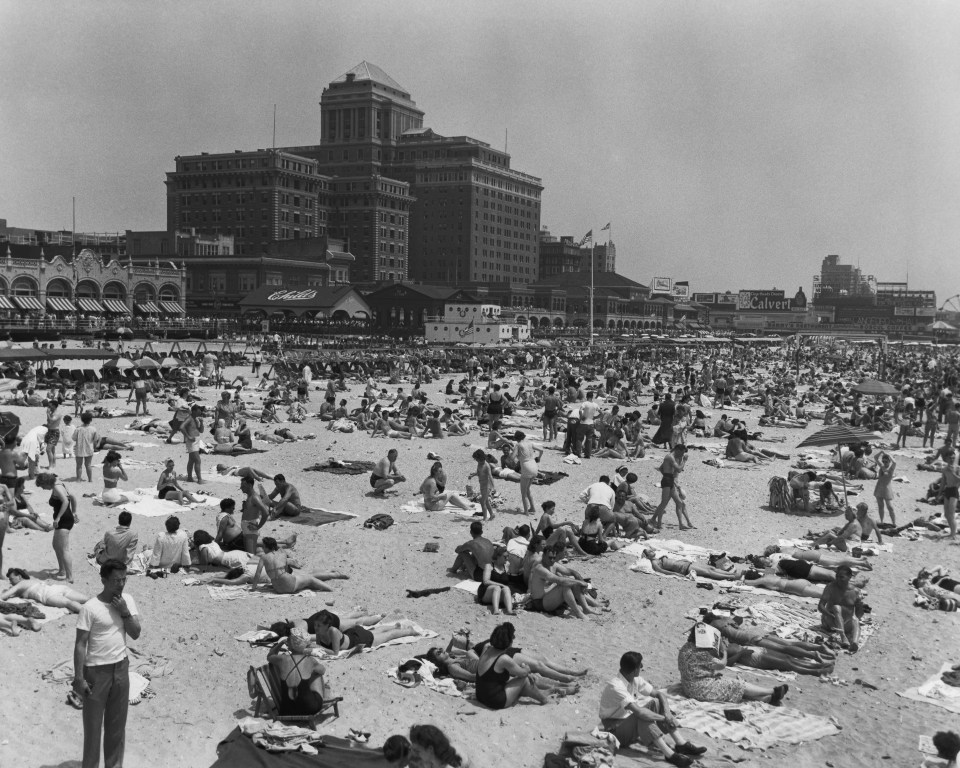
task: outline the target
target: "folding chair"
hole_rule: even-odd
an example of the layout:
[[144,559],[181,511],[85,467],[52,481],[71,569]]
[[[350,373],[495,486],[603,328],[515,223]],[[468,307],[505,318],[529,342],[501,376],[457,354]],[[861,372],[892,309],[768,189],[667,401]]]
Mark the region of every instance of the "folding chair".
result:
[[315,729],[318,723],[330,717],[329,710],[333,712],[331,720],[339,718],[339,704],[344,698],[338,697],[325,700],[319,711],[310,715],[281,715],[278,703],[284,695],[283,685],[272,665],[268,663],[259,667],[250,666],[248,673],[248,687],[251,697],[256,699],[255,717],[266,716],[279,722],[304,724],[310,728]]

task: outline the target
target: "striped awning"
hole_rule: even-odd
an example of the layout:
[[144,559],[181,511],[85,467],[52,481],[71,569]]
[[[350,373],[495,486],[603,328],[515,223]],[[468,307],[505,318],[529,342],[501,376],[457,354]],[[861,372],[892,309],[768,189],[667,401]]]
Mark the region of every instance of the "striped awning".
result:
[[114,299],[104,298],[103,303],[107,311],[114,314],[130,314],[130,311],[124,302],[118,299]]
[[185,310],[180,304],[174,301],[160,301],[159,304],[163,312],[171,315],[184,314]]
[[44,308],[38,298],[34,296],[12,296],[14,302],[21,310],[42,311]]
[[148,301],[135,304],[137,311],[147,314],[160,314],[161,311],[158,305],[152,301]]
[[0,296],[0,309],[11,310],[16,308],[12,302],[11,299],[5,296]]
[[47,298],[47,304],[49,308],[55,312],[75,312],[77,307],[68,299],[63,297],[49,296]]
[[103,314],[106,310],[100,302],[91,298],[79,297],[77,300],[77,304],[82,311],[89,313]]

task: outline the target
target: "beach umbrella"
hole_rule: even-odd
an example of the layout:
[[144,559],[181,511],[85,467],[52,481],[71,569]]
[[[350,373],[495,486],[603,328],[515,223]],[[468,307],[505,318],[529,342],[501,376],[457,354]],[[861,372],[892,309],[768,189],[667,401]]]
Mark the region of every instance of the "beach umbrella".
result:
[[853,390],[868,395],[877,395],[881,396],[888,395],[895,395],[899,394],[899,390],[891,384],[881,381],[873,379],[866,379],[853,387]]
[[13,378],[4,378],[0,380],[0,392],[6,392],[17,388],[23,383],[21,380]]
[[858,427],[852,427],[843,423],[838,423],[824,428],[810,436],[797,445],[798,449],[804,447],[837,447],[840,472],[844,490],[844,503],[845,507],[847,491],[843,467],[841,462],[840,447],[844,444],[867,442],[880,439],[880,434]]
[[114,368],[118,370],[129,370],[135,367],[134,363],[130,360],[125,358],[118,357],[116,358],[112,358],[103,364],[103,368]]
[[160,367],[159,363],[153,359],[149,357],[142,357],[135,362],[135,367],[142,369],[156,369]]
[[160,363],[160,367],[167,368],[178,368],[182,366],[182,363],[176,357],[167,356],[162,359]]

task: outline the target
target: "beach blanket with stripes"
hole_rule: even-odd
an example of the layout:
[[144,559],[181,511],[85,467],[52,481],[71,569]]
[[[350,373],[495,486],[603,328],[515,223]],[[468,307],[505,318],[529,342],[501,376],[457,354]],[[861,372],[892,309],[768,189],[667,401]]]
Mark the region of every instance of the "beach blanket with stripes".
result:
[[372,647],[354,648],[347,649],[335,654],[330,650],[320,647],[311,650],[311,654],[325,661],[343,659],[361,653],[367,653],[387,646],[413,643],[423,639],[430,639],[438,637],[438,633],[434,631],[425,629],[409,619],[386,619],[380,624],[370,628],[372,630],[382,627],[397,625],[402,628],[413,629],[417,634],[391,640]]
[[[304,590],[300,592],[291,594],[282,594],[275,592],[270,584],[265,584],[253,589],[248,585],[205,585],[213,601],[225,601],[241,599],[251,597],[259,597],[271,599],[294,597],[304,597],[317,596],[313,590]],[[184,583],[189,585],[189,579]]]
[[[691,729],[707,736],[733,742],[746,749],[764,750],[779,744],[798,744],[819,739],[839,733],[841,728],[835,720],[805,713],[795,709],[771,706],[761,702],[742,702],[738,704],[700,702],[676,695],[676,687],[670,687],[670,706],[681,727]],[[743,714],[743,722],[726,720],[724,710],[737,709]]]

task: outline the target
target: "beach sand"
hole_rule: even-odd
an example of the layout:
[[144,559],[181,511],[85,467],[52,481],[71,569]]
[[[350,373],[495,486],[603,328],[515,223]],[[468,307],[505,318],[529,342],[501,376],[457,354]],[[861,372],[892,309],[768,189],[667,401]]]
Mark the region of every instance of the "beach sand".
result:
[[[304,617],[326,606],[337,612],[357,605],[408,618],[441,635],[432,642],[445,645],[455,630],[468,628],[474,643],[486,638],[499,620],[460,589],[412,600],[405,590],[452,586],[457,580],[445,575],[455,547],[469,538],[468,523],[443,513],[408,514],[400,510],[429,472],[428,451],[441,454],[451,488],[463,490],[475,465],[465,444],[484,442],[477,433],[440,440],[392,440],[329,432],[322,422],[313,419],[291,427],[295,434],[317,433],[317,440],[283,445],[234,461],[272,473],[283,471],[309,505],[357,513],[354,520],[311,528],[291,521],[267,523],[263,535],[300,534],[295,554],[308,568],[349,573],[350,580],[332,582],[333,592],[272,599],[253,597],[227,602],[213,602],[205,588],[183,586],[183,574],[155,580],[135,575],[126,582],[141,611],[143,635],[131,645],[143,654],[170,660],[171,672],[151,682],[154,695],[129,709],[125,766],[207,766],[215,760],[216,745],[252,707],[245,680],[247,667],[264,663],[266,651],[234,640],[234,636],[285,617]],[[371,745],[416,723],[436,723],[477,766],[541,767],[545,753],[557,751],[565,732],[593,729],[603,682],[616,674],[619,656],[628,649],[643,652],[646,678],[662,687],[679,681],[676,655],[691,624],[684,614],[722,598],[689,582],[633,573],[631,556],[612,553],[575,564],[610,601],[614,611],[583,621],[524,613],[514,619],[518,645],[591,670],[579,694],[541,706],[525,702],[509,711],[490,711],[471,701],[442,696],[423,687],[407,690],[391,682],[386,673],[404,659],[427,650],[431,640],[387,648],[328,664],[328,682],[343,699],[340,719],[320,726],[321,731],[344,737],[350,728],[372,732]],[[895,692],[920,683],[945,661],[960,661],[959,616],[915,609],[907,582],[922,565],[940,563],[958,569],[960,550],[943,542],[894,540],[894,552],[877,557],[866,594],[880,629],[858,655],[841,655],[835,673],[847,683],[839,686],[802,676],[792,683],[787,706],[834,718],[842,733],[799,746],[779,745],[760,753],[691,733],[695,742],[709,746],[710,766],[723,755],[743,766],[906,766],[918,764],[917,735],[959,725],[956,716],[929,705],[898,698]],[[66,705],[67,686],[41,680],[42,673],[72,655],[76,618],[68,616],[19,637],[0,636],[1,721],[0,766],[79,766],[82,738],[81,713]],[[710,455],[692,450],[683,480],[695,529],[679,534],[671,506],[663,537],[742,554],[840,520],[767,512],[767,479],[788,473],[790,460],[751,470],[717,469],[702,463]],[[623,462],[592,459],[578,466],[562,464],[560,451],[546,451],[541,466],[571,475],[550,487],[534,488],[535,501],[555,500],[562,519],[582,520],[579,491]],[[398,466],[408,479],[393,498],[370,499],[367,475],[342,476],[302,471],[323,458],[379,460],[390,447],[399,450]],[[80,498],[80,522],[71,535],[76,588],[92,596],[100,590],[99,576],[84,557],[116,522],[117,512]],[[54,574],[57,568],[49,534],[11,530],[3,546],[3,564]],[[130,468],[127,488],[154,486],[163,460],[172,455],[181,474],[186,461],[183,445],[162,446],[156,438],[124,437],[158,444],[126,455],[150,464]],[[935,475],[916,471],[913,458],[896,457],[907,483],[894,483],[898,520],[935,511],[916,500]],[[651,459],[629,463],[643,493],[657,501],[659,449]],[[179,514],[184,530],[214,530],[215,509],[205,508]],[[76,495],[103,489],[99,470],[92,484],[72,482],[74,461],[60,459],[57,469]],[[775,449],[789,451],[817,427],[762,430],[787,440]],[[163,526],[163,519],[134,516],[133,527],[147,546]],[[396,524],[384,531],[363,529],[362,520],[380,511],[393,515]],[[23,419],[22,434],[43,420],[42,408],[9,408]],[[209,493],[239,499],[239,483],[209,482]],[[525,522],[521,515],[504,513],[487,530],[496,541],[503,525]],[[519,506],[519,485],[498,480],[497,487],[512,506]],[[48,515],[47,494],[30,483],[31,500],[36,510]],[[129,423],[130,418],[97,421],[103,433]],[[442,404],[445,378],[425,387]],[[362,386],[352,382],[348,402],[355,408]],[[311,391],[310,411],[317,411],[323,392]],[[203,456],[206,476],[221,459]],[[157,403],[153,413],[168,418],[167,406]],[[439,553],[423,552],[425,543],[439,543]],[[873,504],[869,480],[861,497]],[[205,389],[206,402],[212,406],[217,393]],[[637,764],[619,755],[616,765]],[[746,420],[755,429],[756,410]],[[853,684],[859,678],[877,688]]]

